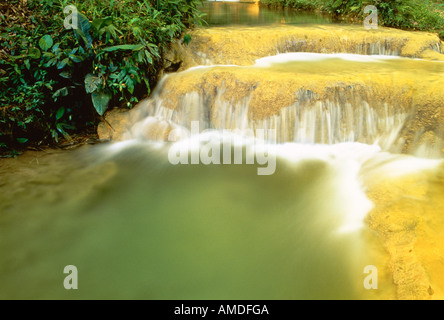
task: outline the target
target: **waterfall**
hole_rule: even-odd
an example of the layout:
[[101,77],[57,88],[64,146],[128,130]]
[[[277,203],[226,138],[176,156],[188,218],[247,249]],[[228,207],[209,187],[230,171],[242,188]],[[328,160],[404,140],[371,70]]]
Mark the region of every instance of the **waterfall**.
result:
[[[331,144],[354,142],[379,145],[384,151],[413,153],[421,151],[423,155],[439,155],[443,145],[442,141],[432,137],[428,143],[424,143],[424,133],[431,134],[430,130],[421,132],[413,129],[428,120],[419,117],[424,111],[434,107],[434,103],[438,104],[443,94],[436,90],[442,83],[438,73],[444,71],[444,63],[387,56],[369,56],[350,54],[330,54],[292,53],[259,59],[255,65],[246,67],[234,66],[218,66],[198,67],[164,77],[150,98],[142,102],[134,111],[131,118],[131,125],[120,140],[139,138],[151,140],[168,141],[169,132],[178,128],[190,130],[191,121],[199,121],[200,129],[229,130],[245,131],[263,129],[267,132],[276,129],[276,142],[281,143]],[[442,130],[441,125],[434,125],[431,130],[437,137]],[[430,73],[431,68],[437,73]]]

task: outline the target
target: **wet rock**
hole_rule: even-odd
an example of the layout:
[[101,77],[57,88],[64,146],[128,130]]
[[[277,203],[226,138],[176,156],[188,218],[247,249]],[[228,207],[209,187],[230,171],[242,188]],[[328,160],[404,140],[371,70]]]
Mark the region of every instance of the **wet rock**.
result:
[[368,221],[369,227],[378,233],[390,258],[389,263],[393,281],[397,288],[397,299],[442,299],[443,294],[442,285],[444,279],[442,275],[444,251],[443,221],[442,212],[444,205],[442,193],[444,185],[442,166],[428,172],[415,173],[395,178],[385,178],[381,175],[374,177],[374,181],[380,181],[370,187],[367,194],[375,205],[374,210],[369,214]]
[[436,34],[421,32],[411,32],[381,27],[376,30],[369,31],[359,26],[340,26],[330,25],[311,27],[299,27],[292,25],[281,25],[255,28],[221,27],[195,30],[192,34],[192,40],[189,46],[182,46],[182,56],[189,56],[182,66],[182,70],[197,65],[226,64],[249,65],[254,64],[255,60],[263,57],[290,52],[342,53],[350,53],[370,55],[399,55],[404,57],[421,58],[444,61],[444,55],[440,53],[441,49],[441,41]]
[[103,140],[107,140],[120,141],[124,139],[124,136],[127,131],[130,124],[130,114],[128,110],[118,109],[114,109],[106,113],[105,117],[105,121],[101,122],[98,127],[98,133],[99,139]]

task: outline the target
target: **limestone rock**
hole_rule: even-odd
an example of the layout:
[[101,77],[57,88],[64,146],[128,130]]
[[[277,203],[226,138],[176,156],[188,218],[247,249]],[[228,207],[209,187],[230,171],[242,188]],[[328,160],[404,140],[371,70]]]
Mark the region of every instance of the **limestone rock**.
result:
[[99,139],[103,140],[107,140],[120,141],[124,140],[124,136],[130,124],[130,114],[129,110],[119,109],[114,109],[106,113],[105,117],[105,121],[101,122],[98,127],[98,131]]

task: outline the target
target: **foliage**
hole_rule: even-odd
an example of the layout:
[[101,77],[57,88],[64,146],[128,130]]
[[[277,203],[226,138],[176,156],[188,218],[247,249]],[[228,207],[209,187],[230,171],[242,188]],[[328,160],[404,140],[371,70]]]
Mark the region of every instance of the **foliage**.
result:
[[296,0],[298,1],[292,0],[260,0],[260,3],[268,6],[277,7],[283,6],[284,7],[289,7],[301,10],[305,10],[309,11],[311,10],[315,10],[319,4],[317,0]]
[[[157,73],[161,69],[163,52],[171,41],[182,36],[186,29],[202,22],[202,14],[197,10],[202,0],[76,0],[28,0],[26,4],[20,0],[12,0],[0,6],[1,13],[9,12],[0,16],[1,46],[0,59],[0,153],[29,143],[37,144],[50,141],[58,142],[61,137],[69,139],[70,133],[93,128],[99,119],[110,106],[131,106],[148,93],[157,80]],[[78,29],[63,28],[68,15],[62,11],[69,5],[74,5],[78,12]]]
[[368,5],[372,5],[377,6],[380,24],[385,26],[408,29],[437,32],[444,41],[444,5],[441,1],[419,0],[311,0],[260,0],[262,4],[270,6],[283,6],[306,10],[317,10],[331,14],[338,17],[349,17],[364,18],[364,8]]

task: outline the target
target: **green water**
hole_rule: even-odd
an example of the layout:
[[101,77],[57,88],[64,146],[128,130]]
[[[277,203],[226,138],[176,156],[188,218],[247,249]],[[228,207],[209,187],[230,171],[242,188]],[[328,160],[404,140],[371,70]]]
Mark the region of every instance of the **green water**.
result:
[[221,1],[205,1],[200,11],[205,14],[204,19],[209,26],[242,25],[264,25],[277,23],[294,24],[325,24],[332,23],[332,19],[328,17],[317,14],[297,11],[292,9],[274,9],[264,6],[260,6],[256,3],[225,2]]
[[[174,166],[168,163],[165,147],[158,150],[149,143],[130,147],[111,157],[107,146],[99,146],[81,151],[58,154],[39,155],[20,171],[5,177],[7,185],[2,187],[0,225],[0,299],[264,299],[361,298],[369,294],[362,287],[364,266],[372,263],[371,256],[362,242],[366,229],[345,233],[337,233],[344,222],[344,214],[354,197],[355,187],[341,172],[336,164],[317,159],[292,162],[278,160],[275,175],[258,177],[255,165],[184,165]],[[78,290],[65,290],[63,269],[67,264],[78,267]]]

